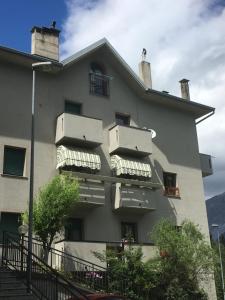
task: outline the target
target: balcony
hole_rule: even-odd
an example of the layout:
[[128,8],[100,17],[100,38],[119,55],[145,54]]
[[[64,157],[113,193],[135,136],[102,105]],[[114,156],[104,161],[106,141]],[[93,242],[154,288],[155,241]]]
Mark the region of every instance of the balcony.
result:
[[120,183],[116,183],[112,185],[113,208],[114,210],[137,213],[138,214],[143,214],[150,211],[155,210],[154,198],[154,194],[153,193],[150,189],[143,187],[138,187],[130,185],[124,185]]
[[109,137],[110,141],[109,152],[112,153],[116,153],[129,154],[142,157],[148,155],[152,153],[152,136],[150,131],[149,130],[133,127],[124,126],[120,125],[116,125],[110,129],[109,132]]
[[80,208],[85,209],[90,209],[97,208],[104,205],[105,203],[105,192],[104,183],[98,180],[79,178],[78,177],[79,187],[79,201],[76,206],[76,209]]
[[103,133],[102,120],[92,118],[84,116],[71,114],[67,113],[63,113],[57,118],[56,135],[55,144],[64,143],[72,143],[77,146],[85,147],[85,146],[94,148],[98,146],[103,143]]
[[213,174],[212,161],[211,156],[206,154],[201,153],[199,154],[200,156],[200,161],[202,173],[203,178],[204,177],[209,176]]

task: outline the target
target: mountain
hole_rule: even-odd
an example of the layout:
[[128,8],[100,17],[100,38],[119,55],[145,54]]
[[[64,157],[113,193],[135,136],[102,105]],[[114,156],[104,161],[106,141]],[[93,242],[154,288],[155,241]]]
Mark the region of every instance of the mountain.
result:
[[213,197],[207,200],[206,201],[206,206],[208,218],[209,230],[215,240],[217,234],[217,230],[212,228],[211,225],[214,224],[218,224],[219,226],[219,231],[220,235],[225,233],[225,192],[221,194]]

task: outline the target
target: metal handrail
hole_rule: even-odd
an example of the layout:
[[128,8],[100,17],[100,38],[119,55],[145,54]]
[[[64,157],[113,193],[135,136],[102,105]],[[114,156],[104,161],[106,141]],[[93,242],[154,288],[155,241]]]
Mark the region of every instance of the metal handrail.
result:
[[[53,274],[60,274],[70,285],[72,280],[73,281],[82,285],[92,290],[104,292],[118,293],[122,295],[126,296],[132,286],[132,290],[134,283],[129,281],[126,274],[120,274],[119,278],[115,276],[113,270],[109,267],[105,268],[83,259],[77,257],[54,248],[50,247],[49,249],[49,254],[47,258],[47,261],[43,259],[45,253],[44,252],[43,244],[40,240],[33,238],[33,246],[32,250],[34,258],[42,261],[44,266],[48,266],[50,269],[54,271]],[[143,296],[143,292],[139,287],[135,285],[135,290],[137,291],[137,295]],[[23,237],[23,241],[27,244],[27,237]],[[69,275],[69,281],[64,277]],[[17,235],[17,241],[21,237]],[[27,248],[25,245],[24,247],[26,250]]]
[[[66,253],[57,249],[50,247],[48,250],[43,247],[43,243],[37,239],[33,239],[33,243],[32,252],[37,256],[43,260],[52,268],[68,277],[71,280],[77,283],[84,285],[88,288],[92,290],[104,291],[108,291],[109,281],[109,273],[110,273],[108,269],[88,261]],[[26,245],[27,242],[27,237],[24,237],[23,240]]]
[[[50,252],[55,252],[59,253],[63,256],[66,256],[72,258],[70,259],[78,260],[82,262],[93,266],[94,267],[101,269],[103,271],[107,271],[107,268],[105,268],[101,266],[86,260],[82,258],[80,258],[71,254],[63,252],[63,251],[50,247]],[[35,239],[38,243],[34,242],[33,243],[34,245],[38,245],[42,247],[43,247],[43,245],[41,241],[35,238],[33,238],[33,242]],[[29,238],[26,236],[24,237],[25,241]]]
[[[69,299],[69,297],[73,297],[78,299],[78,295],[85,299],[89,299],[83,293],[61,274],[55,270],[39,257],[32,252],[31,251],[32,263],[32,289],[35,294],[41,299],[52,300],[60,300]],[[27,264],[28,248],[21,244],[20,241],[8,233],[4,232],[3,235],[3,242],[2,261],[3,265],[7,266],[9,265],[17,271],[22,271],[22,272],[27,270]]]

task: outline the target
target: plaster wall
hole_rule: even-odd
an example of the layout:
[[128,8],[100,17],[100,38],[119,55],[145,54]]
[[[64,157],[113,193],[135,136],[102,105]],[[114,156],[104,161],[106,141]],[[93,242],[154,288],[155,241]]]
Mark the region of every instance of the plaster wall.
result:
[[[203,231],[208,237],[208,228],[204,198],[196,129],[192,115],[173,109],[154,104],[147,100],[141,99],[128,85],[127,81],[118,73],[117,68],[103,52],[96,53],[55,75],[39,73],[37,74],[36,97],[37,103],[36,108],[35,179],[35,192],[56,173],[56,153],[55,140],[57,116],[64,112],[64,101],[68,100],[82,103],[82,109],[83,115],[103,120],[103,144],[94,150],[101,156],[102,167],[100,174],[110,176],[109,130],[115,123],[115,113],[118,112],[131,115],[131,126],[151,128],[155,130],[157,135],[152,142],[152,153],[144,160],[150,162],[153,172],[152,181],[162,183],[162,175],[164,171],[177,173],[178,186],[180,190],[180,198],[168,198],[163,195],[163,190],[154,191],[153,195],[156,209],[143,215],[133,213],[117,213],[112,211],[111,184],[105,182],[105,205],[90,211],[74,212],[74,216],[83,217],[85,226],[85,239],[103,241],[118,241],[121,237],[121,221],[138,222],[138,239],[140,243],[150,241],[149,234],[154,224],[162,217],[171,218],[177,225],[187,218],[199,224]],[[20,68],[11,64],[2,64],[0,71],[0,102],[2,108],[0,112],[0,170],[2,174],[4,145],[20,146],[27,149],[25,174],[29,175],[29,149],[31,98],[31,70]],[[23,211],[27,204],[29,179],[11,178],[0,176],[0,205],[1,211]],[[113,78],[110,82],[110,97],[97,96],[89,94],[89,76],[90,64],[93,60],[104,62],[107,73]]]

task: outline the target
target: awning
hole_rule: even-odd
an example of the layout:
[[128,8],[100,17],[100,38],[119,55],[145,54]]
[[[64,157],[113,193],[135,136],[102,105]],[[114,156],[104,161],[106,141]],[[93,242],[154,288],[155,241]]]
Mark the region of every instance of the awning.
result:
[[74,166],[78,167],[89,168],[93,170],[100,170],[101,168],[101,163],[100,156],[94,153],[82,149],[78,149],[66,146],[61,145],[57,147],[57,169],[61,167],[68,166]]
[[151,177],[151,168],[149,164],[141,162],[141,161],[126,159],[121,157],[117,155],[113,155],[112,157],[111,155],[111,165],[112,169],[115,173],[115,175],[127,174],[129,175],[145,177]]

